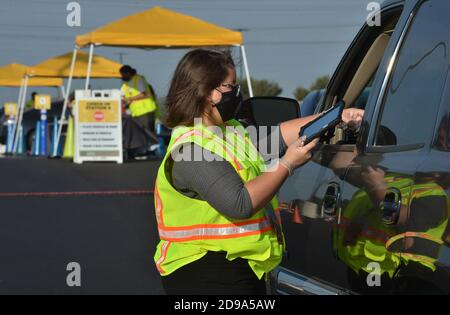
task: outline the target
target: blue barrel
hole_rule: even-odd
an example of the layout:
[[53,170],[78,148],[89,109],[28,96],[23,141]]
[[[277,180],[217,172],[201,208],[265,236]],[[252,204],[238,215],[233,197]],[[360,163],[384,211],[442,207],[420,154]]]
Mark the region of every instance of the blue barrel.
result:
[[41,120],[39,132],[40,136],[40,140],[39,151],[41,156],[45,156],[48,154],[47,151],[47,111],[45,110],[41,110]]
[[32,151],[32,155],[35,156],[39,156],[40,152],[40,137],[41,131],[40,133],[41,126],[41,122],[40,120],[36,122],[35,133],[35,137],[33,142]]
[[10,118],[7,122],[7,137],[6,152],[7,154],[11,154],[13,150],[13,142],[14,136],[13,132],[14,126],[14,120]]

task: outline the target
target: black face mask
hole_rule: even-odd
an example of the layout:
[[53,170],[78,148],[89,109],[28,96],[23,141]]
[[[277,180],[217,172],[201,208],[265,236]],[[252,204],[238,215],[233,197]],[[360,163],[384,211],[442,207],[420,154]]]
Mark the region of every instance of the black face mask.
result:
[[233,119],[236,115],[242,101],[242,96],[240,92],[240,87],[236,85],[231,91],[227,92],[221,92],[222,96],[221,101],[216,104],[212,105],[216,107],[221,117],[223,122]]

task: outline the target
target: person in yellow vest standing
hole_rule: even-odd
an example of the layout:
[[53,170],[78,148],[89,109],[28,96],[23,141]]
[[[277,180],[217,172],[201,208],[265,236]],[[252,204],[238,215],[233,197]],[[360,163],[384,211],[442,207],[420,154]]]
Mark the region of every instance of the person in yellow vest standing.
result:
[[142,127],[147,130],[154,132],[155,120],[155,114],[157,110],[157,105],[156,100],[145,77],[137,73],[135,69],[128,65],[124,65],[120,70],[120,72],[123,82],[121,89],[125,106],[128,107],[134,120]]
[[[277,191],[292,171],[311,159],[311,150],[317,145],[317,140],[306,145],[298,137],[299,128],[317,116],[294,119],[281,124],[277,133],[281,158],[277,164],[266,169],[264,159],[252,142],[249,134],[242,124],[234,118],[242,99],[237,83],[234,63],[229,52],[204,49],[197,49],[187,53],[177,66],[167,95],[165,124],[173,130],[166,154],[158,171],[155,187],[155,210],[160,241],[157,247],[154,259],[166,293],[171,294],[266,294],[265,275],[280,263],[285,248],[276,195]],[[363,111],[346,110],[343,115],[344,122],[362,119]]]
[[26,107],[27,111],[29,109],[34,109],[34,100],[35,96],[39,93],[35,92],[32,92],[31,94],[31,98],[26,103]]

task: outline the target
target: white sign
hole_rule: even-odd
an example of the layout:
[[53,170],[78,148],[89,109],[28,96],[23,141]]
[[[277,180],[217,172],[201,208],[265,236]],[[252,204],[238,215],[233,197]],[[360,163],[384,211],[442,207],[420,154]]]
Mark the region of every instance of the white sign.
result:
[[75,105],[74,109],[75,127],[75,142],[74,163],[82,163],[86,161],[114,161],[118,163],[123,163],[122,138],[121,101],[121,95],[119,90],[101,90],[103,91],[78,90],[75,94]]

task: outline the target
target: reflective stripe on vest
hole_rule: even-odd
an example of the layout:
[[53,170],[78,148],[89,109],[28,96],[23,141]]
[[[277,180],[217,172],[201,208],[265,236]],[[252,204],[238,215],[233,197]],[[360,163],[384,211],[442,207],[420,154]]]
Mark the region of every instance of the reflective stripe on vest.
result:
[[213,239],[233,238],[259,234],[269,231],[272,229],[270,222],[267,218],[262,218],[264,219],[243,222],[225,225],[206,225],[186,226],[174,228],[166,227],[158,227],[159,234],[162,239],[168,241],[179,242],[192,240]]
[[164,273],[164,271],[161,266],[161,265],[164,261],[166,258],[167,252],[170,245],[170,243],[169,241],[165,241],[161,248],[161,255],[157,262],[156,261],[156,266],[158,270],[160,273]]
[[[376,242],[380,242],[384,244],[390,239],[390,236],[388,232],[371,226],[364,226],[364,227],[357,236],[358,237],[362,237]],[[343,217],[341,217],[341,224],[336,225],[338,229],[343,231],[344,233],[346,229],[350,228],[351,222],[351,220],[347,218]]]
[[388,240],[386,244],[386,248],[388,248],[394,243],[399,240],[409,237],[416,238],[420,238],[428,240],[436,243],[441,245],[444,243],[442,239],[434,237],[434,236],[424,233],[418,232],[408,232],[396,235]]

